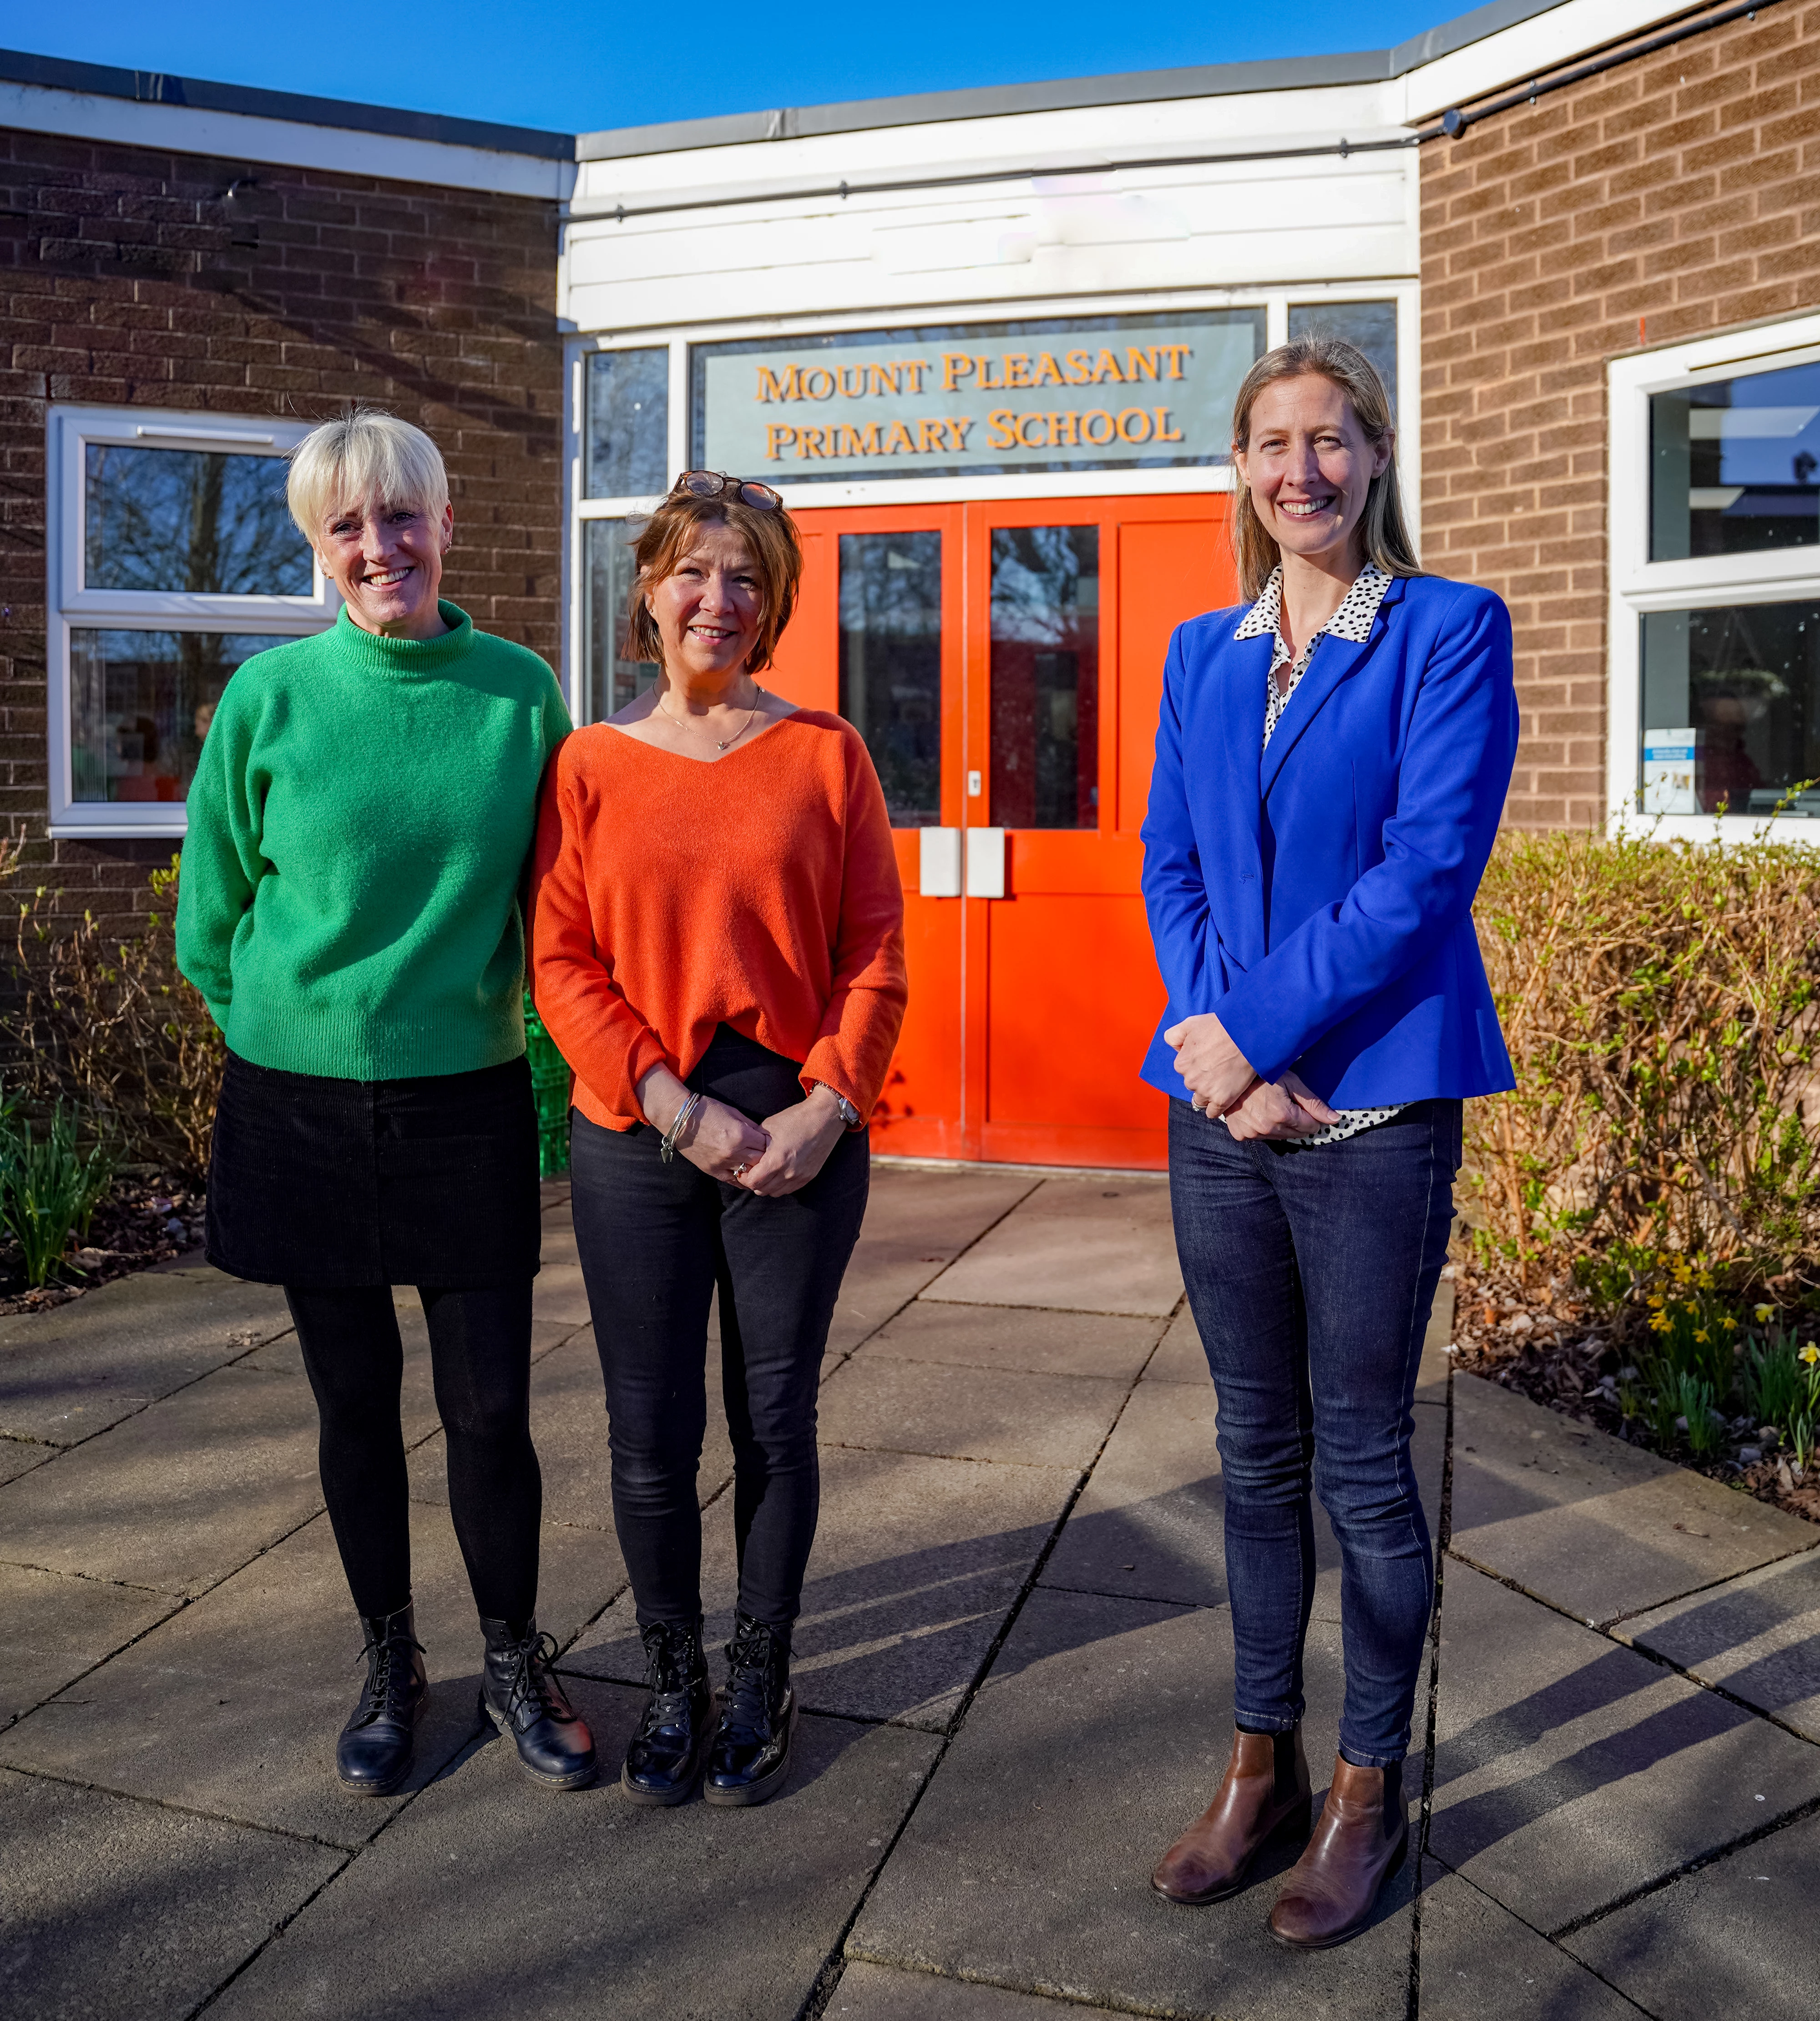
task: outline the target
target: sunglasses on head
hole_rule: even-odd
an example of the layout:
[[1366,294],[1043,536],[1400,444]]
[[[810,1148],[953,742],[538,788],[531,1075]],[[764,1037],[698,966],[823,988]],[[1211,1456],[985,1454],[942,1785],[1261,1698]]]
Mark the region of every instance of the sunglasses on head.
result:
[[730,491],[738,501],[753,508],[766,511],[781,509],[782,503],[780,493],[769,486],[755,481],[736,479],[725,474],[702,470],[693,470],[683,472],[673,486],[671,496],[688,495],[701,498],[716,497]]

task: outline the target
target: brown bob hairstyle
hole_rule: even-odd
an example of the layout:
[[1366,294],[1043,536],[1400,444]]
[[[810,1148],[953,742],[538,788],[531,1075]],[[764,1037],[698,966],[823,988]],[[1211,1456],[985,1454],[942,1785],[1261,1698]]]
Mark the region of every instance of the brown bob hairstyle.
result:
[[[1242,382],[1235,403],[1232,434],[1234,450],[1248,450],[1252,408],[1265,387],[1281,380],[1311,374],[1327,378],[1345,394],[1364,434],[1375,447],[1391,432],[1393,426],[1389,397],[1376,367],[1355,345],[1317,330],[1276,348],[1256,362]],[[1422,573],[1404,516],[1394,453],[1383,472],[1371,482],[1361,523],[1366,558],[1390,577],[1410,577]],[[1230,528],[1243,597],[1255,601],[1281,560],[1279,546],[1260,524],[1247,486],[1239,484]]]
[[621,654],[627,658],[662,665],[662,639],[647,600],[649,591],[673,572],[704,526],[723,523],[742,537],[752,556],[763,588],[758,640],[744,670],[755,676],[770,667],[777,643],[793,614],[803,566],[800,539],[793,522],[781,505],[766,511],[744,504],[730,492],[705,498],[686,493],[668,496],[648,520],[633,547],[638,570],[629,595]]

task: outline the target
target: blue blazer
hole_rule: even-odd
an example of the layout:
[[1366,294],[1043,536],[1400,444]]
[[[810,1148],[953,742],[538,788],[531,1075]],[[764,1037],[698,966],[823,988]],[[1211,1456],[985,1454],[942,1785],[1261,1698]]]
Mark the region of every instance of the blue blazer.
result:
[[1515,1086],[1470,916],[1512,774],[1519,729],[1509,611],[1493,592],[1433,577],[1393,581],[1363,645],[1323,636],[1265,751],[1261,739],[1272,638],[1234,639],[1245,606],[1205,614],[1178,628],[1167,654],[1141,879],[1156,952],[1170,1002],[1142,1069],[1145,1081],[1180,1100],[1188,1093],[1161,1032],[1188,1014],[1214,1011],[1255,1070],[1269,1080],[1293,1068],[1316,1094],[1342,1109],[1495,1092]]

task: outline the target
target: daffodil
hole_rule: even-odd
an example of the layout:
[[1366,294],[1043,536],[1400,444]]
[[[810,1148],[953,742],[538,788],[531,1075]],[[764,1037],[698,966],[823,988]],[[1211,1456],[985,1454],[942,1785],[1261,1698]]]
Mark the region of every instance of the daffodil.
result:
[[1698,1275],[1697,1282],[1700,1289],[1709,1290],[1713,1288],[1714,1280],[1710,1272],[1702,1271]]
[[1734,1317],[1730,1315],[1725,1315],[1721,1320],[1720,1323],[1724,1329],[1728,1331],[1736,1330],[1739,1323]]
[[1773,1316],[1774,1308],[1767,1303],[1759,1303],[1753,1308],[1753,1316],[1758,1324],[1766,1323]]
[[1664,1306],[1665,1301],[1664,1295],[1659,1292],[1650,1295],[1646,1303],[1653,1309],[1658,1310]]
[[1694,1338],[1697,1343],[1707,1343],[1710,1338],[1707,1329],[1702,1328],[1696,1331]]
[[1672,1323],[1665,1313],[1659,1312],[1652,1316],[1649,1322],[1650,1330],[1661,1334],[1672,1330]]
[[1820,1361],[1820,1348],[1811,1343],[1800,1350],[1799,1359],[1811,1367]]

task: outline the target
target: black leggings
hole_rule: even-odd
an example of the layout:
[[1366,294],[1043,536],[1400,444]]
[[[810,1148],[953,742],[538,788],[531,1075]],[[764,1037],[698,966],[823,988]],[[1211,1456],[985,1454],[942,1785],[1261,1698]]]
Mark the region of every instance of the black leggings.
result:
[[[450,1509],[478,1610],[482,1617],[522,1622],[535,1611],[542,1480],[528,1424],[532,1289],[530,1279],[504,1287],[456,1290],[419,1287],[430,1338],[436,1401],[446,1436]],[[406,1465],[401,1426],[402,1342],[390,1288],[383,1286],[327,1289],[284,1287],[320,1415],[319,1472],[333,1531],[356,1608],[362,1615],[384,1615],[404,1607],[411,1594]]]
[[[816,1178],[795,1194],[768,1199],[711,1179],[681,1157],[662,1163],[658,1132],[644,1125],[625,1133],[602,1128],[576,1112],[572,1127],[572,1207],[607,1395],[614,1524],[632,1586],[639,1622],[693,1623],[701,1613],[701,1527],[695,1484],[706,1423],[705,1352],[711,1298],[719,1286],[724,1400],[736,1465],[733,1510],[741,1609],[777,1627],[795,1620],[819,1509],[816,1395],[835,1302],[865,1211],[870,1153],[863,1132],[843,1136]],[[722,1027],[690,1082],[759,1121],[803,1098],[795,1064]]]

